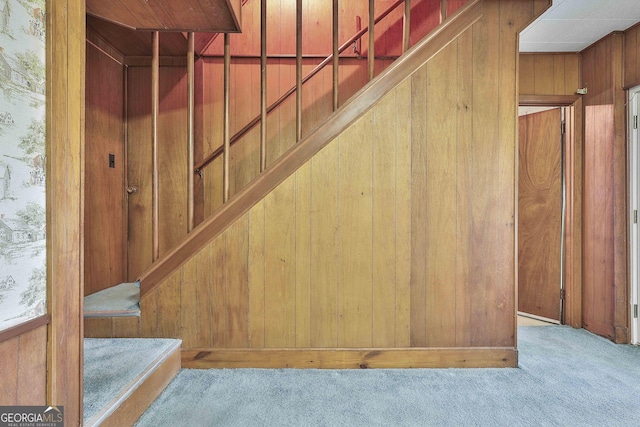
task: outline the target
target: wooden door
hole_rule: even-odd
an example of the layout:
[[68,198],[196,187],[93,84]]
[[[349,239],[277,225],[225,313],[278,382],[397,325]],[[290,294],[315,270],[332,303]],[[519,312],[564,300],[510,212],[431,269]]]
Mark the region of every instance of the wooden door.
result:
[[518,311],[554,320],[560,321],[561,273],[562,170],[561,164],[562,156],[561,110],[558,108],[523,116],[519,118],[519,157],[518,254],[519,258]]

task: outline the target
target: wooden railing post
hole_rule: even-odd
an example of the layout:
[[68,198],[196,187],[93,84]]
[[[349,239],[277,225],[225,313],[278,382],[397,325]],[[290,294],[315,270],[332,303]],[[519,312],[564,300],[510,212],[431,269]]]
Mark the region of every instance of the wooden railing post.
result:
[[299,142],[302,138],[302,0],[297,0],[296,3],[296,142]]
[[404,8],[403,21],[403,53],[407,51],[410,47],[410,27],[411,5],[411,0],[405,0]]
[[375,44],[375,0],[369,0],[369,23],[368,27],[369,33],[368,60],[368,80],[371,81],[374,77],[374,72],[375,52],[374,48]]
[[339,105],[339,55],[338,36],[339,32],[338,21],[338,15],[339,9],[338,0],[333,0],[333,8],[332,31],[332,44],[333,66],[333,111],[337,110]]
[[229,33],[224,33],[224,84],[223,95],[224,99],[223,114],[223,137],[224,141],[223,160],[223,202],[225,203],[229,200],[230,187],[229,176],[230,136],[229,121],[230,87],[230,37]]
[[440,24],[441,23],[447,18],[447,0],[441,0],[440,20]]
[[267,54],[266,50],[267,40],[266,28],[267,24],[267,0],[261,0],[261,97],[260,101],[261,105],[261,117],[260,140],[260,172],[263,172],[266,168],[266,159],[267,123]]
[[195,123],[194,119],[195,101],[195,80],[194,76],[195,62],[194,48],[195,42],[194,32],[190,32],[188,36],[187,71],[187,106],[188,134],[187,136],[188,142],[187,163],[188,161],[187,178],[188,217],[187,220],[187,231],[191,232],[194,227],[194,176],[193,172],[194,162],[194,129]]
[[151,81],[152,85],[152,175],[152,261],[159,259],[159,195],[158,170],[158,120],[159,98],[159,31],[153,31],[153,37]]

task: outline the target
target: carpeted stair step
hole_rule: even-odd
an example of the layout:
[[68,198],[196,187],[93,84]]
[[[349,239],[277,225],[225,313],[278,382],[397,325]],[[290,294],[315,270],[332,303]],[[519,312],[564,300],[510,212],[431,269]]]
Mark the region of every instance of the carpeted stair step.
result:
[[140,297],[140,289],[138,281],[131,283],[125,283],[109,288],[103,290],[87,296],[84,299],[84,318],[107,317],[140,316],[140,307],[139,303]]
[[181,340],[174,339],[120,338],[116,339],[88,338],[84,340],[84,426],[124,426],[133,424],[171,381],[180,369],[181,365],[180,354]]

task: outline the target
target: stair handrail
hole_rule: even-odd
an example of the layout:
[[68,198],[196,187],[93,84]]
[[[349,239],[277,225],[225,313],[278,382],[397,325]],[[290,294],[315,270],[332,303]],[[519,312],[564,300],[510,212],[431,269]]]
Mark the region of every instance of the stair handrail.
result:
[[[261,115],[258,115],[229,139],[230,146],[234,144],[261,121]],[[200,173],[202,169],[212,162],[216,158],[221,155],[224,149],[224,145],[220,145],[217,149],[194,166],[194,173]],[[333,53],[328,56],[302,79],[302,84],[306,83],[318,73],[333,60]],[[366,26],[359,31],[338,48],[338,55],[346,50],[357,40],[364,36],[370,27]],[[267,115],[278,107],[290,96],[296,92],[297,87],[294,85],[277,100],[267,108]],[[387,16],[401,4],[406,0],[398,0],[377,17],[373,22],[376,24]]]
[[465,5],[388,67],[375,79],[369,82],[299,143],[294,146],[213,214],[196,227],[165,255],[150,266],[139,279],[141,292],[141,300],[163,282],[165,278],[183,265],[203,247],[219,235],[286,179],[360,117],[389,91],[408,77],[420,66],[426,63],[453,40],[480,20],[484,13],[484,0],[468,0]]

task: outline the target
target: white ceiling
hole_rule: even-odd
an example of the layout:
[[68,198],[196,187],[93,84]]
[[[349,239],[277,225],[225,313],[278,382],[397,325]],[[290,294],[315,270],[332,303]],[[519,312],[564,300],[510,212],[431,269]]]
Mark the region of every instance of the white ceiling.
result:
[[553,0],[553,5],[547,11],[520,34],[520,52],[577,52],[582,50],[612,32],[618,30],[625,30],[640,21],[640,0]]

